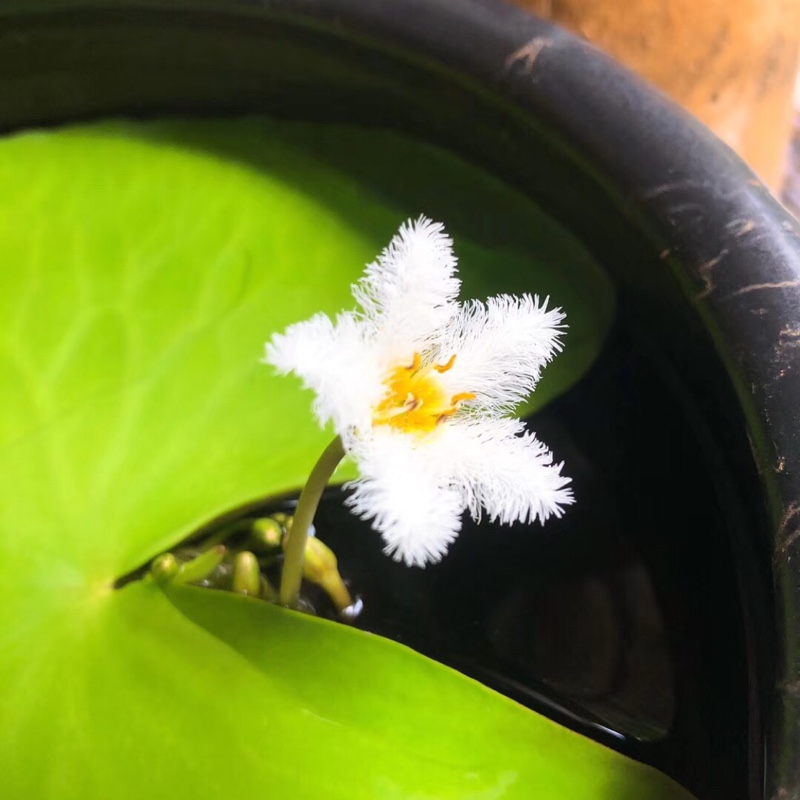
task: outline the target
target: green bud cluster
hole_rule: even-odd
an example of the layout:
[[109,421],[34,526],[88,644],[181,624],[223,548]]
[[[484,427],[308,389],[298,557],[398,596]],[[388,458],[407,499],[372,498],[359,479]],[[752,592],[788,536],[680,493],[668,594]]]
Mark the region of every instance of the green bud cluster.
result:
[[[293,518],[280,512],[243,522],[238,521],[212,533],[203,539],[160,555],[152,561],[148,575],[153,581],[162,585],[191,585],[233,592],[273,603],[279,602],[278,593],[264,574],[266,569],[273,567],[281,561],[290,536]],[[354,603],[338,569],[336,556],[323,542],[312,536],[307,539],[303,556],[303,578],[320,586],[328,595],[339,613],[343,612]]]

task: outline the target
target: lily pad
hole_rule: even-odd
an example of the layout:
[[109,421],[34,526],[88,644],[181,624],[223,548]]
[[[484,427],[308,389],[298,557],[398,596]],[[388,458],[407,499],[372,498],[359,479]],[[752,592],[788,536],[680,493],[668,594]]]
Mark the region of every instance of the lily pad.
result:
[[[345,147],[365,144],[365,157],[387,156],[388,139],[349,130],[242,120],[219,122],[106,123],[15,135],[0,142],[0,246],[5,257],[0,281],[0,602],[4,620],[0,633],[0,765],[4,796],[90,800],[170,797],[225,798],[254,793],[267,797],[446,797],[677,798],[685,794],[665,777],[565,730],[459,675],[392,642],[224,593],[187,588],[165,591],[139,581],[115,590],[115,581],[212,518],[257,498],[297,488],[328,439],[310,420],[309,399],[293,381],[275,378],[259,361],[267,335],[320,309],[332,313],[350,305],[349,286],[405,217],[439,209],[410,207],[349,174],[310,146],[316,131]],[[542,253],[560,242],[570,266],[563,300],[545,265],[522,239],[508,242],[508,270],[524,270],[526,287],[548,293],[571,314],[583,354],[565,367],[559,391],[588,367],[610,318],[610,304],[579,306],[582,285],[603,285],[600,273],[575,243],[526,201],[444,154],[421,145],[403,144],[405,153],[453,175],[452,208],[487,206],[487,216],[530,215],[529,243],[542,238]],[[496,251],[454,225],[467,290],[507,291]]]

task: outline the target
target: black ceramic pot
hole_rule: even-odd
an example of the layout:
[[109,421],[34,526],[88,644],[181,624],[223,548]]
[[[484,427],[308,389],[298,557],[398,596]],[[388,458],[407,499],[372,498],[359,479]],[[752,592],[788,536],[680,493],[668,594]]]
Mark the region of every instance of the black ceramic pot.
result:
[[[554,717],[671,772],[703,798],[800,798],[800,624],[796,609],[800,596],[796,559],[800,552],[800,384],[795,355],[800,344],[800,248],[797,225],[730,150],[659,94],[579,39],[496,0],[394,0],[390,3],[342,0],[4,0],[0,4],[0,124],[7,129],[109,115],[266,113],[286,117],[381,126],[440,145],[525,192],[577,236],[613,277],[620,300],[616,352],[657,353],[659,380],[670,392],[648,406],[648,434],[629,444],[619,471],[643,472],[650,483],[646,511],[659,522],[670,575],[660,601],[682,609],[674,616],[676,721],[666,744],[647,746],[591,723],[590,715],[553,702]],[[671,446],[676,421],[692,428],[691,445]],[[621,412],[614,423],[622,439],[638,428]],[[583,396],[604,379],[602,359]],[[639,372],[611,372],[631,380],[635,396]],[[620,478],[610,482],[624,493],[633,490]]]

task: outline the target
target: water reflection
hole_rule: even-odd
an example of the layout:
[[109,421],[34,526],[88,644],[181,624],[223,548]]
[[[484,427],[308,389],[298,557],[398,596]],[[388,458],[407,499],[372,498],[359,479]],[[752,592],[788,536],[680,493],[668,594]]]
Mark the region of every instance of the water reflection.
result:
[[504,666],[504,673],[524,686],[542,682],[558,696],[570,698],[612,729],[642,740],[657,740],[667,735],[674,716],[674,697],[671,666],[663,621],[648,574],[640,561],[605,575],[569,579],[541,587],[517,586],[500,602],[489,620],[489,636],[496,657]]
[[746,671],[741,614],[721,489],[726,478],[710,471],[694,431],[648,355],[633,350],[619,330],[602,359],[581,383],[534,418],[532,425],[573,477],[576,501],[563,518],[536,528],[467,524],[443,562],[422,570],[399,566],[382,554],[380,537],[346,512],[336,491],[323,503],[317,518],[318,534],[336,551],[342,573],[365,603],[356,625],[410,645],[574,729],[659,768],[678,779],[703,800],[732,800],[746,795],[747,712]]

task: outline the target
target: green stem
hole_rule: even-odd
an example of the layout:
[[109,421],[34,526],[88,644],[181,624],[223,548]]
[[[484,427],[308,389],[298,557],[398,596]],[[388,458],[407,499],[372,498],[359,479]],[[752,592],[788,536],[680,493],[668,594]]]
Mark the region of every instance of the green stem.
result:
[[195,558],[181,564],[177,573],[172,579],[172,584],[185,584],[202,580],[210,575],[225,558],[227,551],[224,545],[217,545],[212,548],[201,553]]
[[341,438],[337,436],[328,446],[322,454],[313,469],[301,493],[293,518],[284,553],[284,559],[279,594],[279,601],[282,605],[292,607],[297,603],[303,572],[304,557],[308,532],[323,492],[336,468],[346,453]]

